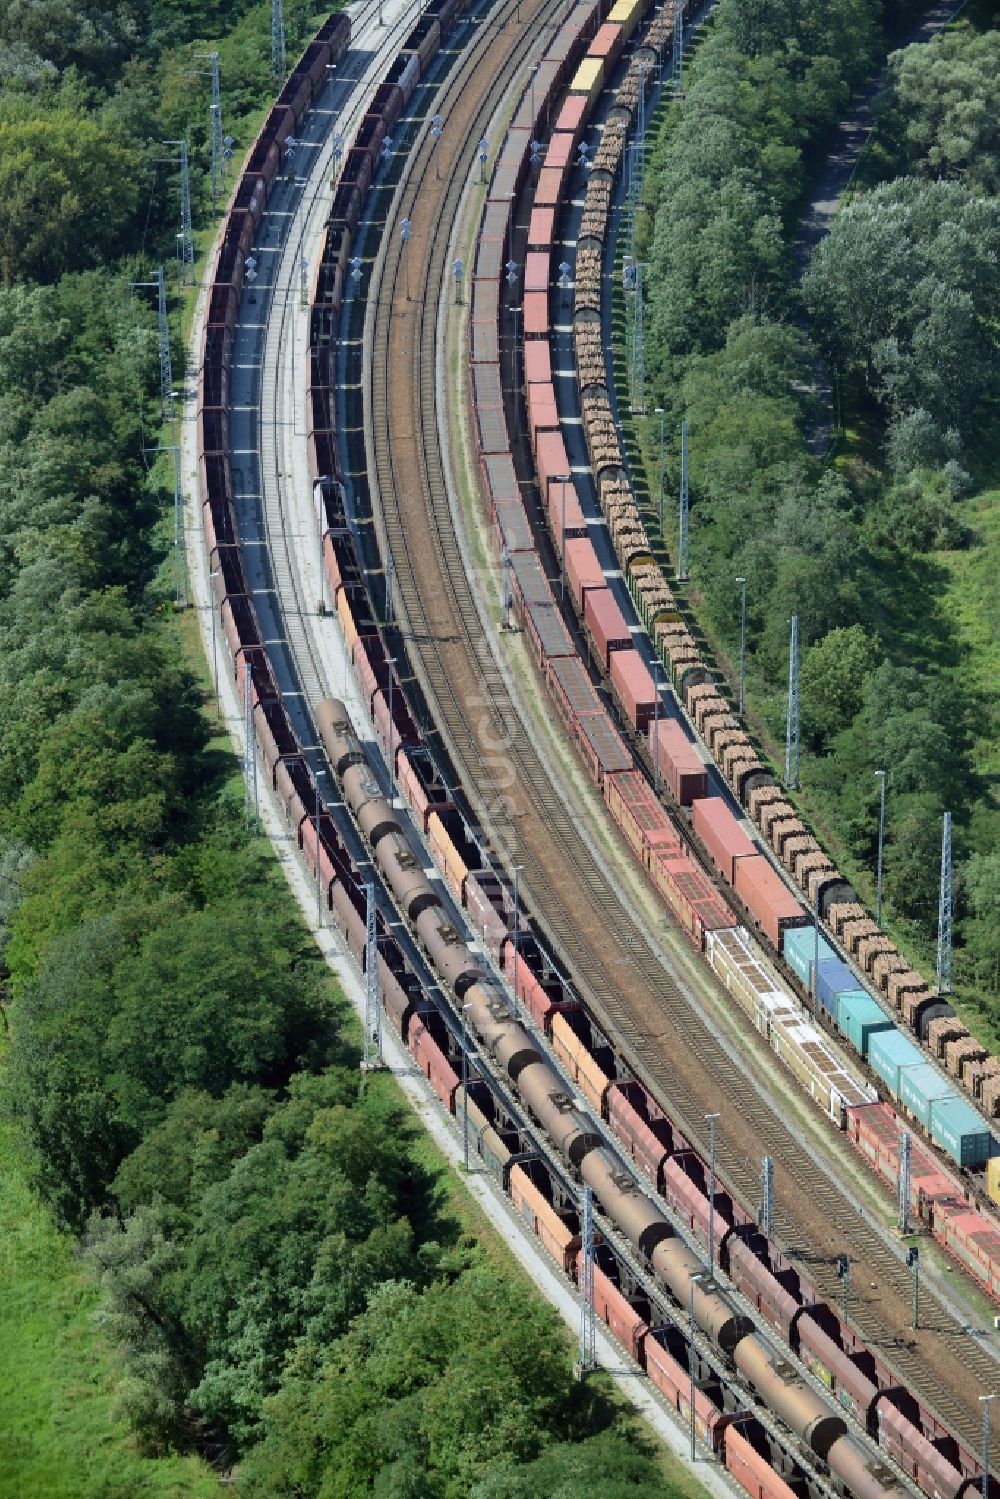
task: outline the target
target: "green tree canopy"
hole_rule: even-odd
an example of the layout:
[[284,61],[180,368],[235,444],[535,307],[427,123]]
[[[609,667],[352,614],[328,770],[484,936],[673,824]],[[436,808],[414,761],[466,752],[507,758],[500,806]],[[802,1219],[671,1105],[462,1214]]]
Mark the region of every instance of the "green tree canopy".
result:
[[35,114],[0,106],[0,196],[5,208],[0,220],[0,278],[6,287],[23,278],[49,281],[65,272],[97,263],[104,257],[121,253],[140,207],[142,194],[136,188],[143,175],[143,158],[134,147],[124,144],[90,117],[62,107]]

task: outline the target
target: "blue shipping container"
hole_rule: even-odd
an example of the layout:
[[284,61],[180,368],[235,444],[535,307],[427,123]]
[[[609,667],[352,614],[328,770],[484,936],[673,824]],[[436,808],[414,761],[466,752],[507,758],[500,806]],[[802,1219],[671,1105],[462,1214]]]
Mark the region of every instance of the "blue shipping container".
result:
[[[784,958],[806,988],[810,988],[811,972],[816,952],[816,931],[814,925],[804,927],[785,928],[782,933],[782,950]],[[820,934],[819,945],[819,962],[836,961],[837,956],[830,944]]]
[[924,1128],[929,1128],[932,1101],[936,1102],[943,1099],[957,1096],[954,1087],[929,1062],[902,1069],[899,1080],[899,1099],[903,1106],[916,1116]]
[[930,1125],[932,1139],[940,1146],[961,1166],[975,1168],[984,1165],[991,1155],[992,1136],[984,1121],[964,1099],[957,1096],[931,1102]]
[[872,1035],[869,1044],[869,1062],[875,1072],[888,1087],[893,1096],[899,1096],[899,1069],[922,1064],[924,1059],[920,1051],[894,1028]]
[[858,980],[847,965],[837,958],[819,962],[816,977],[816,995],[823,1006],[835,1019],[837,1010],[837,995],[858,989]]
[[895,1028],[892,1022],[878,1004],[865,990],[855,990],[837,996],[837,1025],[861,1055],[867,1057],[872,1035]]

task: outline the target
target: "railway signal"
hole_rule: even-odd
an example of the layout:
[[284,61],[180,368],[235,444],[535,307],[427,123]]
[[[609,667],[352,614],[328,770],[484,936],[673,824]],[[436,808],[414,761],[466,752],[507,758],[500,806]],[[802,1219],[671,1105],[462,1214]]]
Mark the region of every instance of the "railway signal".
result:
[[850,1272],[849,1259],[847,1255],[838,1255],[836,1265],[836,1273],[842,1287],[843,1309],[844,1317],[848,1315]]
[[458,258],[453,261],[453,268],[455,284],[455,300],[456,304],[461,304],[461,288],[464,269],[462,260]]
[[440,114],[436,114],[432,116],[431,125],[431,133],[434,143],[432,150],[435,162],[435,176],[436,180],[440,181],[439,157],[439,143],[442,133],[442,118]]
[[485,136],[480,139],[478,149],[478,157],[480,168],[480,183],[485,183],[485,168],[487,159],[488,147],[487,139]]
[[356,255],[349,260],[350,267],[349,286],[348,297],[353,297],[359,291],[362,272],[361,270],[362,262],[360,257]]

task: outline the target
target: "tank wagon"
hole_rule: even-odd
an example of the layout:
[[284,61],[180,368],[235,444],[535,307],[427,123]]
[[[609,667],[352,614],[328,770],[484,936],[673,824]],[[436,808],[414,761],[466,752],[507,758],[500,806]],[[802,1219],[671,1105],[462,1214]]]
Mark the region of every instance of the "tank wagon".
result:
[[[488,189],[472,291],[469,378],[483,488],[498,553],[509,561],[514,609],[561,718],[617,822],[674,917],[716,968],[727,961],[730,945],[712,939],[743,924],[742,940],[759,942],[779,959],[811,1010],[806,1014],[786,978],[773,981],[781,996],[774,1019],[757,1027],[807,1091],[842,1128],[851,1108],[863,1108],[876,1097],[871,1084],[830,1046],[825,1027],[835,1029],[867,1064],[866,1038],[874,1025],[895,1025],[865,990],[866,981],[894,998],[904,1023],[928,1040],[945,1025],[955,1079],[991,1099],[993,1069],[946,1005],[914,978],[857,904],[853,891],[797,816],[711,678],[653,553],[627,477],[608,400],[600,315],[603,251],[613,183],[622,159],[639,88],[648,85],[650,63],[672,36],[673,11],[660,12],[631,59],[587,177],[573,293],[573,332],[585,429],[599,500],[635,603],[667,666],[686,718],[660,718],[658,695],[590,541],[561,433],[553,383],[549,316],[567,300],[554,264],[557,215],[561,202],[578,190],[571,179],[591,100],[588,72],[571,85],[561,104],[544,106],[554,123],[529,207],[525,261],[523,376],[526,413],[541,509],[589,650],[630,734],[624,739],[577,650],[544,569],[521,493],[506,421],[499,355],[500,269],[513,252],[509,239],[511,185],[527,181],[527,142],[544,138],[540,111],[534,129],[522,106],[499,158],[504,168]],[[991,1135],[951,1088],[931,1112],[909,1102],[877,1072],[878,1085],[960,1168],[982,1168],[995,1146]],[[991,1289],[1000,1260],[1000,1234],[988,1218],[973,1223],[980,1240],[974,1258],[956,1250],[945,1208],[933,1231]],[[817,981],[813,982],[816,907],[852,954],[862,974],[831,987],[824,968],[837,954],[821,937]],[[722,798],[710,796],[704,744],[749,815],[746,824]],[[658,761],[669,812],[638,767]],[[952,1177],[954,1200],[967,1215],[969,1188]],[[611,46],[607,18],[597,34],[602,49]],[[778,874],[772,856],[790,872],[793,888]],[[864,1020],[865,1000],[880,1018]]]
[[[284,816],[353,955],[365,964],[365,889],[335,820],[326,812],[273,677],[246,580],[232,498],[228,452],[223,437],[235,310],[228,292],[217,299],[215,321],[207,324],[199,391],[200,498],[207,543],[212,554],[216,599],[238,686],[251,707],[264,767]],[[459,936],[405,845],[391,807],[380,797],[357,737],[346,725],[341,705],[331,704],[318,715],[348,802],[408,920],[454,996],[472,1004],[479,1036],[512,1081],[523,1077],[526,1097],[551,1124],[567,1163],[586,1164],[600,1201],[630,1197],[623,1182],[612,1178],[601,1132],[578,1108],[557,1108],[545,1060],[523,1028],[498,1013],[503,995]],[[483,924],[522,996],[530,986],[536,1011],[557,983],[537,962],[532,944],[509,931],[502,888],[492,869],[473,869],[462,853],[476,855],[430,755],[421,745],[402,692],[388,705],[384,654],[346,521],[334,443],[322,468],[314,468],[316,505],[324,523],[324,555],[358,675],[405,795],[431,842],[453,855],[444,861],[447,877]],[[348,45],[349,23],[335,16],[322,30],[282,92],[297,120],[292,128],[286,112],[265,124],[234,197],[221,242],[230,246],[226,274],[235,280],[254,235],[234,227],[233,214],[262,212],[281,148],[326,70]],[[397,940],[378,916],[378,958],[384,1008],[447,1107],[454,1109],[459,1091],[454,1021],[425,1001]],[[764,1430],[747,1412],[713,1414],[701,1394],[695,1407],[698,1421],[750,1493],[797,1493],[773,1468]],[[601,1086],[601,1063],[611,1066],[608,1046],[579,1020],[580,1007],[554,999],[550,1028],[584,1080],[611,1118],[611,1083]],[[503,1107],[479,1080],[469,1086],[469,1104],[487,1117],[478,1138],[485,1157],[501,1163],[509,1189],[526,1201],[538,1168],[522,1169],[518,1179]],[[773,1378],[738,1317],[707,1296],[699,1314],[722,1352],[743,1349],[747,1375],[760,1390],[771,1389]],[[676,1330],[640,1323],[634,1339],[652,1375],[681,1400]],[[850,1437],[797,1399],[791,1417],[816,1453],[832,1454],[844,1473],[857,1469]],[[626,1332],[640,1298],[625,1299],[623,1271],[605,1245],[595,1277],[600,1315]],[[662,1282],[668,1289],[682,1262],[667,1245],[670,1232],[639,1221],[627,1201],[621,1209],[637,1248],[655,1253]],[[858,1478],[857,1494],[892,1491],[869,1475]],[[411,47],[403,69],[423,66]],[[963,1491],[955,1469],[947,1494]],[[330,300],[338,295],[335,276],[326,278]],[[309,447],[315,462],[322,449],[314,440]],[[786,1459],[783,1473],[797,1483]]]

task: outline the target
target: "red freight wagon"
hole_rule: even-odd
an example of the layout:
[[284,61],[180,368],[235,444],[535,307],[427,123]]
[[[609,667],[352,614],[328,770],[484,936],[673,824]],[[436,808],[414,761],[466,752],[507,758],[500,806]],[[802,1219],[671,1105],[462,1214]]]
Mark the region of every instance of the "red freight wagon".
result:
[[610,587],[588,589],[585,596],[584,611],[584,621],[602,665],[607,669],[609,654],[614,651],[626,649],[633,645],[631,632]]
[[572,480],[570,464],[561,432],[557,431],[550,431],[540,434],[535,446],[535,455],[539,486],[543,502],[547,507],[549,485],[566,477],[568,489]]
[[540,668],[545,670],[548,663],[558,658],[577,656],[575,649],[558,608],[551,599],[543,603],[528,603],[523,608],[523,621],[534,656]]
[[483,455],[482,464],[489,490],[490,498],[494,506],[501,501],[521,504],[520,490],[511,453],[507,451],[502,453]]
[[549,665],[549,679],[554,693],[556,704],[567,726],[575,734],[579,720],[591,714],[601,714],[603,710],[597,694],[579,658],[575,656],[553,659]]
[[536,185],[534,202],[536,207],[548,207],[557,208],[561,201],[563,180],[565,174],[563,169],[558,167],[543,166],[539,173],[538,181]]
[[796,1490],[790,1487],[780,1476],[767,1456],[759,1453],[733,1422],[725,1430],[725,1461],[727,1470],[752,1499],[796,1499]]
[[[690,1372],[677,1361],[668,1350],[667,1340],[672,1334],[672,1328],[646,1330],[642,1339],[642,1352],[649,1379],[686,1422],[690,1422]],[[717,1446],[715,1433],[718,1423],[718,1411],[705,1391],[695,1388],[695,1424],[697,1433],[703,1442]]]
[[686,736],[681,725],[675,720],[662,718],[650,724],[649,733],[650,751],[656,764],[658,758],[660,776],[664,777],[674,796],[681,805],[689,805],[697,799],[705,796],[707,789],[707,770],[694,745]]
[[524,346],[524,361],[525,383],[529,386],[534,383],[552,383],[552,371],[550,343],[546,340],[534,340]]
[[549,280],[549,253],[545,251],[529,251],[526,257],[525,266],[524,285],[526,293],[547,293]]
[[546,150],[545,161],[546,166],[551,167],[565,168],[571,163],[573,144],[572,134],[556,132],[552,137]]
[[[560,425],[554,390],[551,383],[535,382],[527,386],[529,428],[533,447],[537,446],[538,435],[543,431],[559,429]],[[548,348],[547,341],[543,341],[540,346]]]
[[606,776],[629,769],[633,764],[633,758],[614,726],[609,715],[602,707],[601,712],[581,720],[578,725],[578,745],[592,779],[600,786]]
[[560,483],[549,483],[547,499],[547,507],[550,529],[557,554],[561,557],[564,539],[588,538],[588,527],[578,496],[575,483]]
[[535,207],[532,211],[529,223],[527,244],[529,251],[536,250],[547,250],[552,246],[554,233],[555,209],[551,207]]
[[785,885],[778,874],[762,854],[740,858],[735,861],[735,891],[754,917],[762,930],[776,948],[780,947],[782,929],[808,924],[809,919],[798,901]]
[[987,1289],[994,1298],[1000,1297],[1000,1234],[977,1212],[957,1211],[953,1214],[936,1214],[936,1233],[948,1249]]
[[501,500],[494,505],[494,515],[501,548],[506,547],[509,554],[533,549],[534,543],[529,524],[523,507],[519,501]]
[[651,674],[635,648],[612,652],[610,659],[611,687],[633,727],[643,734],[654,712],[656,695]]
[[730,1277],[740,1290],[758,1310],[765,1321],[784,1338],[788,1339],[792,1320],[799,1311],[799,1302],[780,1284],[766,1264],[756,1257],[752,1249],[739,1235],[732,1235],[727,1244]]
[[565,101],[557,118],[555,128],[557,132],[571,132],[575,140],[579,138],[583,128],[587,101],[583,96],[570,96]]
[[607,1116],[613,1131],[629,1152],[637,1165],[660,1191],[661,1169],[673,1147],[673,1134],[669,1121],[662,1117],[651,1117],[651,1110],[655,1108],[646,1092],[637,1081],[611,1083],[606,1095]]
[[577,1256],[580,1239],[559,1215],[543,1189],[547,1184],[543,1168],[536,1162],[518,1162],[511,1168],[509,1186],[512,1204],[520,1212],[551,1256],[568,1273]]
[[718,797],[696,799],[693,806],[693,829],[704,845],[715,867],[729,884],[734,884],[736,862],[742,857],[755,855],[759,852],[757,846],[723,799]]
[[548,337],[550,331],[548,307],[548,293],[541,291],[525,291],[523,299],[523,329],[525,338],[540,337]]
[[587,53],[587,57],[603,59],[609,64],[613,62],[619,54],[624,42],[624,31],[620,25],[610,22],[606,22],[599,29],[593,39]]
[[657,853],[651,857],[650,870],[654,883],[681,924],[699,947],[703,947],[705,931],[727,929],[738,925],[735,914],[729,909],[704,873],[688,855],[667,856]]
[[648,1330],[648,1325],[645,1320],[626,1299],[620,1290],[602,1270],[599,1265],[594,1265],[594,1304],[597,1315],[606,1323],[613,1334],[633,1358],[638,1358],[641,1342]]
[[[589,537],[567,539],[565,565],[570,591],[578,610],[583,610],[586,594],[590,589],[606,587],[605,575]],[[557,534],[561,534],[560,528],[556,528]]]
[[473,363],[481,362],[495,364],[499,362],[499,331],[497,317],[477,318],[470,323],[470,358]]
[[614,819],[647,868],[653,850],[681,852],[681,843],[679,835],[641,772],[632,770],[605,778],[605,797]]

